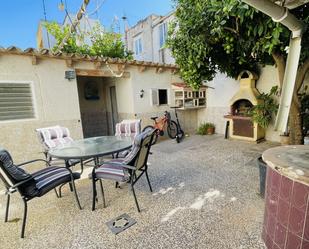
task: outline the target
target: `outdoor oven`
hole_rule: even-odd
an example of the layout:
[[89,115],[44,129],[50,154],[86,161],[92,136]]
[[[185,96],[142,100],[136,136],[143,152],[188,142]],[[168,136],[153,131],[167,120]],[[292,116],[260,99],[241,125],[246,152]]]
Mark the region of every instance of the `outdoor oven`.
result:
[[259,93],[255,86],[258,78],[255,74],[248,71],[244,71],[239,74],[238,80],[240,81],[240,89],[233,97],[230,101],[230,113],[224,116],[229,122],[229,134],[230,138],[256,142],[264,138],[264,130],[257,123],[253,122],[252,118],[250,115],[250,111],[253,106],[258,104],[259,100],[258,99]]

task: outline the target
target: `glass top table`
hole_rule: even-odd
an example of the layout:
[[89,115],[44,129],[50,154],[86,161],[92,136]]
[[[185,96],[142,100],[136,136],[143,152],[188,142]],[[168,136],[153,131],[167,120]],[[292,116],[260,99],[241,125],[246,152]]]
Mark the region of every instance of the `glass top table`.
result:
[[55,158],[67,160],[72,159],[82,159],[95,158],[116,153],[129,149],[132,146],[133,138],[129,137],[121,136],[100,136],[102,137],[85,138],[87,139],[77,140],[58,146],[53,149],[49,150],[49,155]]

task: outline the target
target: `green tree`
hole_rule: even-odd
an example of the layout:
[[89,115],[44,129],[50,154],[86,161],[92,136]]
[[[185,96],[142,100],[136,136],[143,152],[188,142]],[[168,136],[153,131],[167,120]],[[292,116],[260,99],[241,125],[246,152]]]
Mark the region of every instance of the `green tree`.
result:
[[[176,18],[169,31],[169,38],[167,44],[171,49],[176,61],[180,68],[180,73],[183,79],[194,88],[198,88],[203,80],[212,80],[218,71],[226,74],[230,77],[236,78],[239,73],[243,70],[249,70],[259,74],[259,69],[261,65],[271,65],[276,64],[279,76],[280,86],[282,86],[284,75],[288,48],[290,36],[290,31],[285,27],[279,23],[273,22],[271,18],[244,3],[239,0],[175,0],[177,7],[175,14]],[[303,35],[302,46],[302,51],[293,101],[292,103],[289,122],[291,142],[298,144],[302,142],[302,127],[300,113],[300,102],[297,95],[304,81],[305,76],[309,69],[309,38],[308,31]],[[309,7],[308,4],[291,11],[297,18],[301,19],[304,23],[309,24]]]

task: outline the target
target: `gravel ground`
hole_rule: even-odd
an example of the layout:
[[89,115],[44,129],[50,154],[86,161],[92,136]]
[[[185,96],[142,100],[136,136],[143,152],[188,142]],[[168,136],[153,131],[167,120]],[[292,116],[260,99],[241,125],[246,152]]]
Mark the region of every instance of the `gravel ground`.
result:
[[[261,249],[265,248],[260,236],[262,227],[264,202],[257,193],[259,184],[258,171],[255,160],[264,150],[276,145],[268,142],[257,144],[244,142],[225,140],[219,135],[211,136],[192,136],[185,139],[182,143],[178,144],[171,140],[162,141],[153,147],[150,162],[149,174],[154,192],[150,192],[146,181],[143,176],[136,185],[136,192],[142,212],[137,212],[132,195],[127,185],[122,185],[120,189],[114,189],[114,182],[108,181],[104,182],[107,205],[104,209],[100,198],[96,211],[91,212],[91,184],[87,178],[76,183],[83,209],[78,209],[72,193],[65,186],[63,198],[57,199],[53,191],[41,198],[34,199],[28,203],[29,211],[25,239],[19,239],[22,213],[22,202],[17,194],[12,197],[10,213],[10,222],[0,225],[0,248],[99,248],[127,248],[178,248],[225,249],[229,248],[250,249]],[[128,214],[138,222],[125,231],[117,235],[112,234],[105,223],[124,213]],[[4,218],[5,206],[5,197],[0,195],[0,215]]]

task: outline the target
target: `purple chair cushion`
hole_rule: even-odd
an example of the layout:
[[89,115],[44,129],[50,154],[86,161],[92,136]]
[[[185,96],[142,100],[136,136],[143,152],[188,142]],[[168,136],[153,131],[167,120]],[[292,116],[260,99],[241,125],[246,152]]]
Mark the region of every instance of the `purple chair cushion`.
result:
[[128,172],[121,166],[121,162],[109,161],[100,166],[99,168],[95,169],[95,172],[96,178],[101,179],[108,179],[113,180],[119,182],[124,182],[130,179]]

